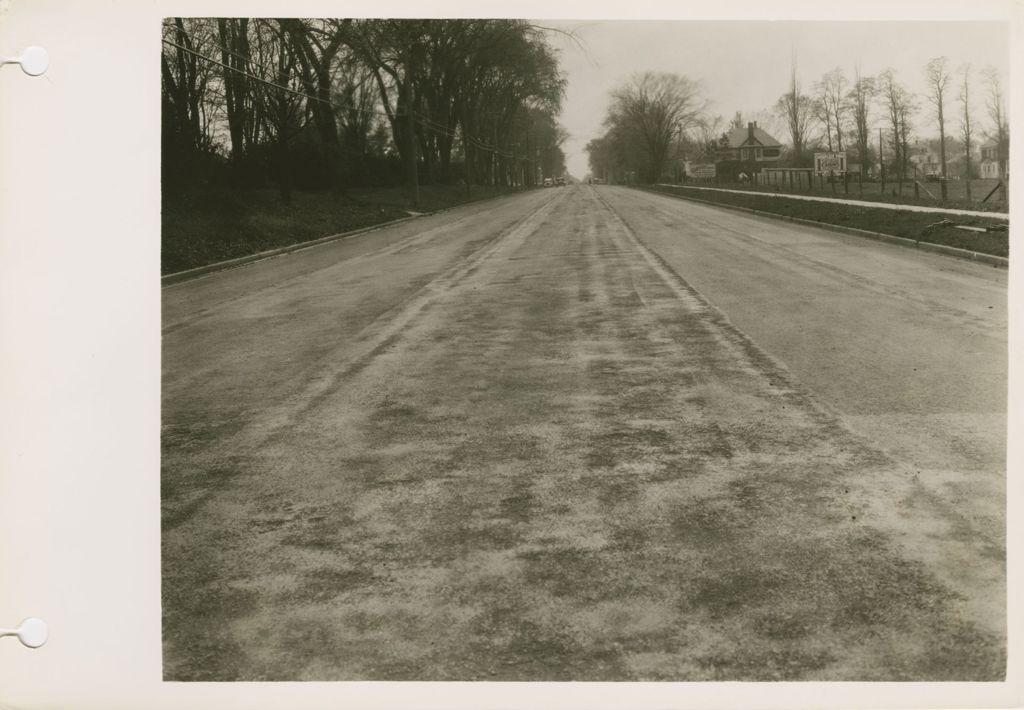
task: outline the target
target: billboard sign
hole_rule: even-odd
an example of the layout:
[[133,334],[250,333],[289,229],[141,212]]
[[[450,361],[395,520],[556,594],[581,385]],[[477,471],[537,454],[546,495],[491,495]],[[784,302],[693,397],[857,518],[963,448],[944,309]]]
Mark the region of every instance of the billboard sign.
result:
[[712,163],[706,164],[693,164],[688,166],[687,173],[689,177],[701,179],[710,179],[716,177],[716,166]]
[[815,153],[814,158],[815,172],[820,175],[845,173],[847,169],[846,156],[845,150],[842,152],[835,152]]

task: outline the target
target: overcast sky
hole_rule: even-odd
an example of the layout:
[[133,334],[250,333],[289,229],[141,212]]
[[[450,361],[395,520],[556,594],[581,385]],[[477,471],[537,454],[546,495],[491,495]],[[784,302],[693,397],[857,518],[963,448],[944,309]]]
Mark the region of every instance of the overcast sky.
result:
[[[564,147],[570,173],[580,178],[588,172],[585,143],[600,134],[610,91],[635,72],[648,70],[674,72],[700,81],[712,113],[728,119],[739,109],[747,117],[771,109],[787,87],[792,52],[796,54],[798,74],[804,89],[838,65],[851,77],[858,62],[863,75],[874,75],[891,66],[905,85],[921,95],[916,127],[923,136],[938,135],[924,97],[924,66],[933,57],[945,55],[952,70],[968,62],[975,68],[972,91],[979,116],[985,105],[980,70],[989,64],[996,67],[1004,78],[1004,91],[1009,63],[1009,26],[990,22],[801,22],[779,21],[742,22],[708,21],[544,21],[540,24],[573,31],[583,46],[555,33],[551,41],[560,51],[561,64],[569,80],[561,121],[571,135]],[[951,97],[955,102],[959,87],[958,76]],[[786,135],[775,136],[788,143]]]

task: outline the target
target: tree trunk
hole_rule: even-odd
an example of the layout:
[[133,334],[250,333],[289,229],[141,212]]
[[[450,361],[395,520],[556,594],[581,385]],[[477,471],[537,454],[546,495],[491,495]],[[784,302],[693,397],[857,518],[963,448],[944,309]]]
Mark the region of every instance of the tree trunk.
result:
[[403,158],[405,163],[406,183],[412,190],[413,205],[417,207],[419,202],[418,177],[415,151],[416,143],[413,110],[412,84],[410,76],[411,72],[407,69],[401,90],[405,97],[404,138],[404,145]]
[[945,141],[943,107],[941,99],[938,106],[938,118],[940,133],[940,152],[941,174],[941,181],[940,186],[942,203],[947,201],[947,166]]
[[966,184],[965,182],[966,195],[968,202],[972,201],[972,191],[971,187],[972,171],[972,166],[970,154],[970,146],[968,146],[965,160],[966,174]]
[[240,38],[247,37],[247,19],[243,18],[235,20],[220,18],[217,20],[219,37],[222,45],[222,61],[227,65],[240,71],[228,71],[224,72],[225,107],[231,145],[230,156],[232,163],[237,166],[246,150],[245,133],[245,110],[247,91],[247,78],[239,72],[245,69],[243,57],[247,56]]
[[453,140],[450,136],[442,136],[439,140],[439,177],[442,182],[446,183],[450,183],[452,178],[451,171],[451,156]]
[[281,199],[286,205],[290,205],[292,201],[292,184],[290,147],[286,136],[283,129],[277,144],[278,180],[278,187]]

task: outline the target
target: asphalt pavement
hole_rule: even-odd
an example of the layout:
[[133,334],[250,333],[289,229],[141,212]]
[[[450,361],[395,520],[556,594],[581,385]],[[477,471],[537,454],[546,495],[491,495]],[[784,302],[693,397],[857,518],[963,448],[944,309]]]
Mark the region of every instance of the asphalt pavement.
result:
[[1005,495],[1006,271],[983,265],[613,186],[574,186],[517,194],[167,287],[164,295],[162,478],[164,674],[166,680],[996,680],[1005,670]]

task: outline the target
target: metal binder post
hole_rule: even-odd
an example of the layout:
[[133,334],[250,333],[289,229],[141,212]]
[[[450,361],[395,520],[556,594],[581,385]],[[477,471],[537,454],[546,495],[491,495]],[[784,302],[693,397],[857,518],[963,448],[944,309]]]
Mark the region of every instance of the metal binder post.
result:
[[[0,628],[0,637],[9,636],[17,636],[22,644],[30,648],[38,648],[46,643],[48,636],[48,628],[45,622],[37,618],[28,618],[23,621],[17,629],[6,629]],[[0,57],[0,66],[7,64],[19,64],[23,72],[31,76],[39,76],[46,72],[49,65],[49,54],[44,48],[36,46],[27,47],[18,57]]]
[[36,46],[27,47],[18,57],[4,57],[0,56],[0,66],[7,64],[18,64],[22,67],[23,72],[31,76],[38,76],[46,72],[49,65],[49,54],[44,48]]
[[0,629],[0,637],[7,636],[17,636],[22,644],[30,648],[38,648],[46,643],[48,636],[48,628],[45,622],[37,618],[28,618],[23,621],[17,629]]

